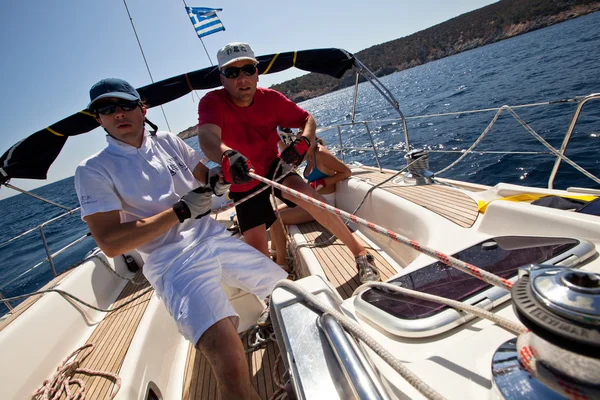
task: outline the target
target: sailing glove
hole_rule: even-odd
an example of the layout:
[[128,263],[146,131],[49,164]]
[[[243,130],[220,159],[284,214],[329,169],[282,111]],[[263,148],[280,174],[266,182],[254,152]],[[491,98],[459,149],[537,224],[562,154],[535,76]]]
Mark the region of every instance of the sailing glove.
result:
[[224,179],[226,183],[241,184],[249,182],[253,179],[248,174],[253,167],[249,160],[241,154],[233,150],[227,150],[222,154],[221,165]]
[[327,184],[324,178],[319,178],[321,179],[318,179],[309,183],[310,186],[317,191],[327,186]]
[[301,136],[295,139],[290,146],[283,150],[281,154],[281,159],[290,165],[295,166],[300,165],[303,160],[306,153],[310,147],[310,141],[306,136]]
[[213,190],[208,186],[203,186],[191,191],[182,197],[179,202],[175,203],[172,207],[178,217],[180,222],[183,222],[187,219],[191,218],[198,219],[209,214],[212,208],[212,198]]
[[220,197],[224,194],[229,190],[230,184],[224,181],[223,175],[221,167],[217,166],[218,167],[211,168],[207,173],[207,183],[210,187],[215,195]]

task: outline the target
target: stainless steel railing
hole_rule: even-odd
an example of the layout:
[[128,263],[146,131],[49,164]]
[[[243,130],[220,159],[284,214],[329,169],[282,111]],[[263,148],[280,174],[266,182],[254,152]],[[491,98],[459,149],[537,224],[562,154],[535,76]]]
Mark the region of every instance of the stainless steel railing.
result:
[[[514,106],[506,106],[501,107],[433,114],[412,116],[391,119],[356,121],[319,128],[316,132],[320,133],[336,129],[339,140],[339,146],[340,158],[345,162],[344,152],[350,150],[373,151],[378,169],[382,169],[379,155],[373,139],[369,125],[402,122],[406,140],[408,140],[408,135],[405,125],[406,120],[439,117],[487,112],[496,112],[495,116],[483,132],[468,149],[450,150],[428,150],[432,153],[461,153],[460,157],[448,166],[435,173],[438,174],[451,168],[469,154],[473,153],[480,154],[485,154],[556,155],[556,160],[548,182],[548,188],[552,189],[554,180],[561,161],[565,161],[581,173],[600,185],[600,179],[571,160],[564,154],[583,107],[588,101],[600,99],[600,94],[592,94],[584,97],[526,104]],[[573,102],[578,104],[567,131],[564,137],[560,150],[556,149],[549,144],[526,123],[519,116],[515,111],[522,108],[543,106]],[[522,125],[524,129],[545,146],[548,151],[514,151],[492,150],[480,151],[474,149],[490,130],[502,112],[508,112]],[[343,146],[342,133],[342,127],[355,127],[357,126],[365,126],[372,147]],[[387,152],[407,153],[409,149],[408,145],[404,148],[386,148]]]
[[[582,100],[580,101],[572,118],[571,122],[563,140],[560,150],[560,155],[564,155],[565,152],[570,140],[573,131],[579,118],[581,111],[583,107],[588,101],[600,99],[600,93],[595,93],[587,96]],[[562,159],[560,156],[557,156],[556,160],[549,178],[548,184],[548,188],[551,189],[553,188],[553,183]]]
[[[48,262],[54,277],[58,275],[53,259],[60,254],[91,236],[89,232],[71,242],[65,246],[53,253],[51,252],[46,239],[44,228],[60,219],[71,215],[80,210],[80,206],[67,212],[66,212],[18,235],[0,244],[1,248],[13,242],[18,239],[33,233],[35,232],[39,232],[45,249],[46,256],[47,257],[9,281],[3,283],[0,289],[4,289],[8,286],[24,276],[32,272],[46,262]],[[14,308],[6,301],[5,304],[10,311]],[[0,298],[4,297],[0,290]]]
[[385,400],[389,399],[382,387],[381,383],[372,369],[369,365],[365,365],[358,352],[357,347],[352,345],[345,331],[332,315],[328,314],[323,314],[318,320],[321,329],[328,341],[348,381],[352,387],[356,398],[361,399],[378,399]]

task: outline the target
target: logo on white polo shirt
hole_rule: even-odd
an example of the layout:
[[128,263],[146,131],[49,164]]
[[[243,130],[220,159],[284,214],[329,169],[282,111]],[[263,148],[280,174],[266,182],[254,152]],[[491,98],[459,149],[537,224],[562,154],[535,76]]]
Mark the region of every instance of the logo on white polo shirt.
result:
[[84,195],[80,197],[80,202],[82,206],[90,204],[93,204],[97,202],[97,200],[93,200],[91,195]]
[[171,176],[175,176],[178,171],[185,171],[190,169],[180,160],[181,159],[175,157],[171,157],[166,160],[167,164],[167,167],[169,171]]

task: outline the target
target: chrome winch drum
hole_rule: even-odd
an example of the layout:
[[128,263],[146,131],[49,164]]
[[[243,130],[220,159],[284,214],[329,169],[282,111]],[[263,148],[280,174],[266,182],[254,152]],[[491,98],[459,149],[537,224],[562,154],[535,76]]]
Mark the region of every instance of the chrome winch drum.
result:
[[428,151],[421,149],[416,149],[408,152],[404,157],[406,159],[408,166],[407,168],[408,172],[405,176],[405,180],[414,180],[417,185],[430,184],[433,182],[434,173],[429,170],[429,166]]
[[573,269],[541,265],[531,265],[520,270],[519,279],[512,288],[512,297],[515,312],[521,321],[530,331],[503,344],[494,354],[492,362],[492,378],[496,393],[503,399],[587,399],[600,398],[600,274]]

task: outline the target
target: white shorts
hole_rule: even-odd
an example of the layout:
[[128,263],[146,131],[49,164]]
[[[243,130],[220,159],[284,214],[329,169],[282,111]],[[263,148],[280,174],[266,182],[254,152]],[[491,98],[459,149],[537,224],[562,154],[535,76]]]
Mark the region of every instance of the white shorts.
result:
[[211,237],[200,243],[194,248],[178,256],[163,275],[156,283],[157,294],[162,297],[164,304],[176,323],[181,334],[195,346],[206,329],[226,317],[232,317],[235,324],[239,323],[239,317],[233,308],[221,286],[221,282],[229,286],[239,288],[263,299],[270,295],[276,283],[282,279],[286,279],[288,274],[266,256],[240,240],[232,237]]

